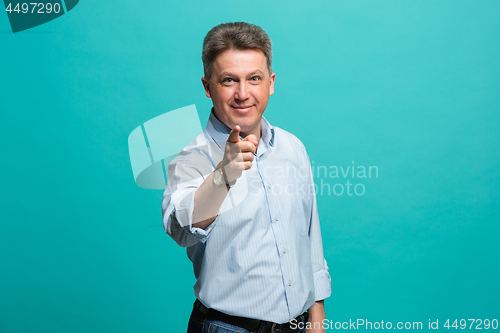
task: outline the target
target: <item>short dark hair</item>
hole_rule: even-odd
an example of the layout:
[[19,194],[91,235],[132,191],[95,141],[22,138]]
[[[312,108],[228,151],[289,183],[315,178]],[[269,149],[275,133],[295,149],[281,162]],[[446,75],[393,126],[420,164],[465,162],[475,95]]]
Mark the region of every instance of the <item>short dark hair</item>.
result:
[[204,75],[207,80],[211,78],[214,61],[219,54],[230,49],[242,50],[251,49],[263,51],[267,61],[267,65],[270,75],[272,72],[271,64],[272,60],[272,44],[271,40],[265,31],[260,27],[256,25],[243,22],[235,22],[233,23],[224,23],[216,26],[209,31],[205,37],[203,43],[202,58],[204,69]]

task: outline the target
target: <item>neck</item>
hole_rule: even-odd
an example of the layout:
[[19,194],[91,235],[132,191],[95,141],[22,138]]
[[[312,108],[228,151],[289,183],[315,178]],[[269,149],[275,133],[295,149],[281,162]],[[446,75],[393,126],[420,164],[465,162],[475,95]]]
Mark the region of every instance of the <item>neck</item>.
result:
[[258,126],[252,129],[247,131],[248,130],[242,129],[242,130],[240,134],[241,137],[244,138],[249,135],[252,134],[257,138],[257,142],[259,142],[262,135],[261,123],[259,121]]
[[[262,116],[259,121],[254,128],[250,129],[241,128],[240,136],[243,138],[251,134],[255,135],[257,139],[257,142],[259,142],[262,135],[262,131],[261,126]],[[219,117],[215,111],[215,108],[212,108],[212,112],[215,117],[221,122],[231,129],[235,126],[232,127],[222,119]]]

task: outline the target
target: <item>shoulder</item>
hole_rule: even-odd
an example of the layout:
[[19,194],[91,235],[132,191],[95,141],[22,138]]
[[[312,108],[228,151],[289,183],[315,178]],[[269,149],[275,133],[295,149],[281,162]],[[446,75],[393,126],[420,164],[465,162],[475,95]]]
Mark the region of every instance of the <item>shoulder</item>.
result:
[[197,137],[183,148],[179,153],[172,161],[177,163],[182,162],[188,162],[192,160],[192,158],[196,158],[196,156],[201,155],[205,155],[207,150],[207,142],[205,134],[205,131],[202,131]]
[[295,151],[303,151],[305,154],[306,150],[305,147],[298,137],[297,137],[293,134],[279,127],[275,126],[273,126],[273,130],[275,131],[275,141],[276,141],[278,145],[283,146],[283,148],[289,148],[294,150]]
[[168,164],[168,172],[169,174],[175,170],[178,172],[187,170],[188,169],[196,170],[196,174],[203,174],[211,172],[211,162],[209,149],[205,133],[203,130],[196,138],[183,148],[175,158]]

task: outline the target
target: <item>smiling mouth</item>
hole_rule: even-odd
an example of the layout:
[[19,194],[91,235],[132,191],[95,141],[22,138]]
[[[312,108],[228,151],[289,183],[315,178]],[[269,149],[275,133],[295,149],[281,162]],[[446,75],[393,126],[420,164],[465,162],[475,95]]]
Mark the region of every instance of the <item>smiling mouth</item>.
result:
[[254,105],[251,105],[247,106],[230,106],[233,108],[239,111],[247,111]]

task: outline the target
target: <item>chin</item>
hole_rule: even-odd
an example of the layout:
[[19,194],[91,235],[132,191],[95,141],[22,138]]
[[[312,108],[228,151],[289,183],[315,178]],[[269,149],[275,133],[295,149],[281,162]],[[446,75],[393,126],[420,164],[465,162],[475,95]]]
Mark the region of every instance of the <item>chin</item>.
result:
[[242,129],[250,129],[254,127],[260,120],[260,117],[258,117],[254,115],[251,116],[239,117],[237,117],[233,118],[233,121],[234,125],[239,125]]

